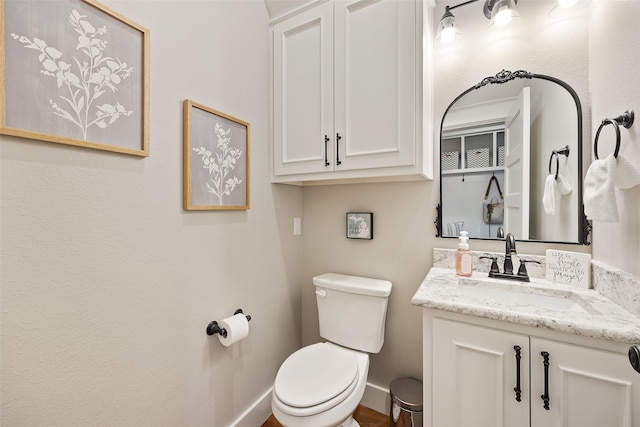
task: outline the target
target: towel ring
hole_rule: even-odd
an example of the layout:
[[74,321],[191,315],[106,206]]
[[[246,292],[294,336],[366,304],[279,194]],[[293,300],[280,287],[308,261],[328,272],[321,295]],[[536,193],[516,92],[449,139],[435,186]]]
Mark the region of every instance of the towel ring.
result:
[[609,124],[613,125],[616,133],[616,147],[614,153],[614,157],[617,158],[619,152],[621,139],[619,125],[623,125],[625,128],[629,129],[633,125],[634,121],[634,110],[628,110],[621,115],[613,119],[605,118],[602,122],[597,131],[594,143],[594,151],[595,159],[599,159],[597,146],[599,138],[600,133],[603,127]]
[[550,157],[549,164],[549,174],[552,174],[551,169],[552,171],[552,161],[555,155],[556,161],[556,168],[555,179],[557,180],[559,172],[559,155],[563,155],[567,157],[569,156],[570,150],[569,146],[568,145],[563,148],[559,150],[553,150]]
[[614,127],[616,134],[616,145],[614,153],[614,157],[617,158],[619,152],[620,146],[620,142],[621,138],[618,124],[614,119],[605,118],[602,122],[598,129],[595,137],[594,146],[594,151],[595,159],[599,159],[598,152],[598,142],[600,133],[605,125],[610,124]]

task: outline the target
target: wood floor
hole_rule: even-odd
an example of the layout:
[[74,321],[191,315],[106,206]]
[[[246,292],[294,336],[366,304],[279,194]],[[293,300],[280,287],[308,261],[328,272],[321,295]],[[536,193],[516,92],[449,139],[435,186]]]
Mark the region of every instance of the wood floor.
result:
[[[369,408],[359,405],[354,414],[354,418],[357,420],[361,427],[389,427],[389,417]],[[261,426],[264,427],[282,427],[282,425],[277,421],[273,415]]]

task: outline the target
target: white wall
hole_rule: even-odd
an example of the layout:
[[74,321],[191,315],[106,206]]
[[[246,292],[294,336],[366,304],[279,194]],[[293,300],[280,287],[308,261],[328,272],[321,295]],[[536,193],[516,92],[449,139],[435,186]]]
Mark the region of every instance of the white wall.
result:
[[[303,188],[304,238],[304,270],[302,280],[303,344],[318,341],[315,299],[311,286],[312,275],[330,271],[387,279],[393,282],[385,344],[380,354],[371,356],[370,382],[386,388],[394,378],[407,375],[422,379],[422,338],[420,309],[412,305],[409,300],[432,265],[432,247],[455,248],[458,240],[435,238],[434,222],[439,195],[439,181],[429,182],[345,185]],[[434,116],[425,120],[434,120],[435,166],[438,171],[440,121],[444,111],[457,95],[487,76],[494,75],[503,69],[512,70],[524,69],[532,72],[556,76],[571,85],[582,99],[586,121],[589,113],[588,60],[588,22],[585,18],[565,20],[557,24],[540,20],[547,15],[547,10],[537,8],[540,0],[519,0],[518,5],[522,19],[519,26],[510,28],[505,37],[486,31],[488,22],[482,13],[482,2],[456,9],[454,13],[465,36],[458,46],[435,49],[434,68]],[[344,218],[346,211],[374,211],[374,241],[348,241],[344,235]],[[518,242],[519,253],[543,254],[548,247],[590,253],[591,247],[575,245],[550,245]],[[471,240],[471,249],[504,251],[504,242]],[[438,0],[433,15],[436,26],[449,1]],[[480,215],[481,206],[469,206]],[[546,1],[550,9],[552,1]]]
[[[591,92],[593,105],[591,129],[594,136],[602,119],[617,116],[628,109],[634,109],[636,113],[640,112],[640,83],[637,76],[640,65],[640,55],[636,42],[640,37],[640,1],[606,1],[593,1],[590,25],[590,66]],[[640,186],[631,189],[616,191],[620,221],[616,224],[610,224],[595,222],[593,226],[593,258],[636,276],[640,275]],[[636,165],[640,164],[640,124],[637,120],[630,130],[621,127],[621,143],[620,156],[625,156]],[[598,147],[599,157],[604,158],[615,149],[615,137],[612,129],[607,129],[602,131]]]
[[[384,387],[394,378],[405,374],[421,378],[421,343],[420,312],[408,301],[431,265],[433,247],[456,248],[456,239],[435,239],[433,224],[439,189],[438,179],[432,182],[348,185],[329,187],[310,187],[303,190],[304,233],[303,314],[303,345],[318,340],[315,301],[310,284],[312,275],[332,271],[388,279],[394,283],[389,309],[386,342],[380,354],[371,357],[370,381]],[[615,116],[630,108],[639,110],[640,88],[637,77],[640,59],[635,43],[640,37],[640,1],[593,1],[581,14],[554,20],[545,19],[553,1],[519,0],[518,6],[522,19],[520,25],[500,35],[486,31],[487,22],[481,14],[482,1],[453,11],[464,34],[463,42],[454,47],[436,48],[434,62],[434,137],[438,142],[440,120],[449,103],[460,93],[486,76],[493,75],[502,69],[513,70],[523,69],[560,78],[576,89],[583,108],[584,171],[589,163],[588,151],[601,118]],[[617,192],[621,219],[620,224],[610,225],[595,222],[592,246],[528,243],[518,243],[519,253],[544,254],[547,248],[593,253],[595,259],[635,275],[640,275],[638,259],[640,236],[640,188]],[[344,214],[350,210],[373,211],[375,220],[375,237],[373,241],[352,241],[344,238]],[[640,158],[640,137],[637,122],[631,130],[622,130],[622,153],[638,162]],[[505,243],[471,240],[471,249],[503,251]],[[435,25],[442,15],[448,0],[437,0],[434,15]],[[439,148],[434,151],[436,171],[439,165]],[[602,152],[609,152],[604,141],[600,145]],[[545,2],[549,9],[539,8]]]
[[[268,15],[263,1],[107,1],[110,7],[151,30],[151,157],[141,158],[4,136],[0,137],[1,268],[1,383],[2,403],[0,424],[8,426],[67,426],[74,425],[145,426],[227,426],[270,387],[279,364],[300,345],[300,274],[302,239],[292,237],[292,217],[301,215],[301,190],[295,187],[270,185],[270,152]],[[186,97],[251,123],[251,210],[236,212],[186,212],[182,210],[182,102]],[[208,322],[228,316],[239,306],[252,316],[250,338],[228,349],[204,333]]]
[[[310,187],[303,190],[304,275],[302,282],[302,309],[303,345],[319,341],[316,300],[311,280],[314,275],[331,272],[392,280],[393,286],[389,302],[384,346],[379,354],[371,356],[369,378],[370,383],[386,388],[395,377],[407,375],[422,379],[421,309],[410,304],[410,300],[431,265],[431,252],[436,241],[432,225],[435,202],[432,198],[433,182],[411,182],[405,183],[368,184]],[[346,212],[374,212],[374,240],[352,240],[345,237]]]
[[[407,374],[421,379],[421,312],[408,302],[432,263],[432,247],[455,248],[455,239],[436,239],[433,224],[439,189],[439,181],[298,188],[270,184],[269,62],[267,13],[262,1],[110,1],[106,3],[151,30],[151,157],[145,159],[2,136],[0,140],[1,360],[2,425],[47,425],[226,426],[269,388],[279,364],[301,344],[318,341],[315,301],[310,282],[313,275],[330,271],[389,279],[395,284],[389,307],[386,342],[381,354],[372,356],[370,381],[386,388],[393,378]],[[635,74],[639,64],[633,44],[638,38],[639,2],[606,2],[614,7],[603,11],[598,1],[592,7],[590,48],[586,42],[587,24],[579,21],[529,28],[524,12],[531,0],[520,0],[523,27],[504,40],[486,33],[479,3],[457,10],[466,34],[461,47],[435,52],[434,138],[438,138],[440,117],[453,98],[480,78],[505,69],[523,69],[559,77],[574,87],[583,102],[587,141],[601,119],[635,107],[640,94]],[[248,212],[182,212],[181,101],[187,97],[252,123],[252,207]],[[622,219],[619,225],[594,224],[593,257],[639,276],[637,258],[640,233],[640,195],[637,188],[619,196]],[[208,321],[228,315],[240,305],[253,316],[251,338],[227,349],[203,333]],[[345,213],[354,210],[371,210],[375,216],[374,241],[347,240],[344,236]],[[592,247],[518,243],[519,253],[543,254],[547,247],[589,252]],[[623,131],[623,153],[639,157],[636,130]],[[502,242],[471,241],[472,249],[504,250]],[[303,215],[303,237],[292,237],[292,217]],[[438,21],[446,2],[438,0],[434,16]],[[593,125],[590,120],[591,95],[593,99]],[[608,31],[611,24],[626,31]]]

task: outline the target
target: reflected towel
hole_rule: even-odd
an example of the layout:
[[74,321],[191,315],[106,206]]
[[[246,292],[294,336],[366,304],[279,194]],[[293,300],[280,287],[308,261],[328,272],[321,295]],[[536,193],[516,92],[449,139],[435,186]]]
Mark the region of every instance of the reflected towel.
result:
[[555,175],[551,174],[547,176],[545,182],[543,196],[543,205],[546,215],[555,215],[555,200],[556,184]]
[[595,221],[617,223],[618,221],[618,213],[615,194],[614,180],[616,169],[616,158],[611,154],[604,159],[595,160],[590,166],[587,171],[584,182],[584,208],[587,218]]
[[630,161],[620,153],[617,159],[615,178],[614,182],[617,187],[621,189],[629,189],[638,185],[640,185],[640,167]]
[[543,195],[543,205],[546,215],[554,215],[556,210],[556,193],[559,193],[561,196],[571,194],[572,188],[568,180],[563,175],[559,174],[556,176],[552,174],[546,178]]

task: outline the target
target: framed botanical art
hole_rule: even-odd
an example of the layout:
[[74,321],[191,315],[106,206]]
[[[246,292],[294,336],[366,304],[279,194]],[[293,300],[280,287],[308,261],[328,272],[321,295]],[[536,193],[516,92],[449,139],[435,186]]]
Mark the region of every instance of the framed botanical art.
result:
[[184,112],[184,134],[183,138],[184,152],[184,210],[247,210],[250,205],[250,124],[241,120],[192,101],[186,99],[183,104]]
[[373,213],[369,212],[348,212],[346,215],[346,237],[349,239],[356,239],[373,240]]
[[48,1],[26,0],[0,0],[0,65],[0,133],[26,138],[141,156],[149,156],[148,128],[149,114],[149,31],[94,0],[62,0]]

